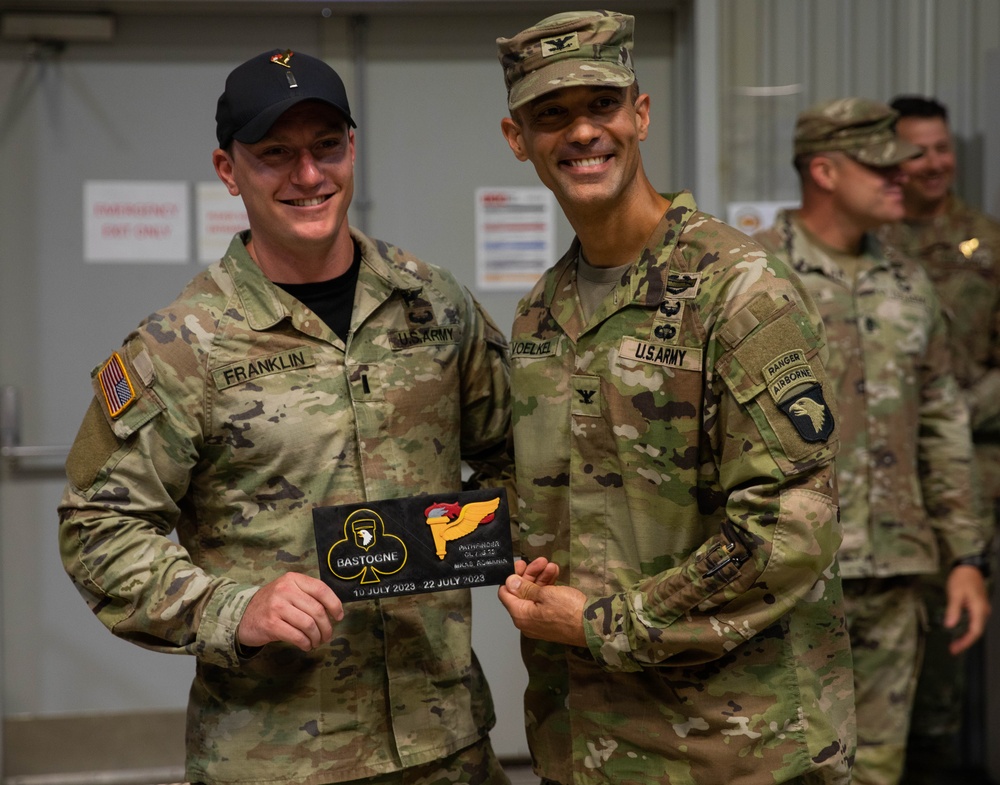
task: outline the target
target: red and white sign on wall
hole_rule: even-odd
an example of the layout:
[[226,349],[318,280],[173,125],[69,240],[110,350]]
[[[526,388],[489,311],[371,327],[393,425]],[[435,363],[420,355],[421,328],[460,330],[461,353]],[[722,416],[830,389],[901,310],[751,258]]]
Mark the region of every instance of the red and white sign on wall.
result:
[[184,263],[189,260],[189,211],[188,186],[186,182],[100,181],[84,182],[84,259],[88,262],[151,262]]
[[202,264],[210,264],[221,258],[226,252],[234,234],[250,227],[242,199],[231,195],[223,183],[207,181],[196,184],[196,212],[198,259]]
[[555,260],[555,231],[554,200],[550,191],[544,187],[498,188],[476,188],[476,208],[477,284],[480,289],[504,289],[527,290]]

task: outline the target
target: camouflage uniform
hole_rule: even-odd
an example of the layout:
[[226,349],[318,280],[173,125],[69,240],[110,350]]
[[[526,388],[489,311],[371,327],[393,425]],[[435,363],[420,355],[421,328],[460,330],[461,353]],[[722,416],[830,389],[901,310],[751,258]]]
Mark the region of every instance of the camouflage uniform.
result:
[[530,680],[525,699],[527,728],[535,772],[561,784],[761,785],[779,782],[847,783],[854,742],[851,666],[835,554],[841,540],[831,476],[836,445],[833,414],[823,405],[822,339],[787,268],[731,228],[697,210],[691,194],[679,193],[618,287],[585,323],[575,293],[578,240],[518,306],[511,345],[521,549],[526,558],[545,556],[559,564],[562,580],[586,594],[586,649],[521,638]]
[[256,588],[292,570],[319,577],[311,511],[316,506],[460,489],[463,457],[491,483],[501,476],[509,423],[507,342],[469,294],[446,272],[352,230],[363,254],[347,346],[315,314],[267,280],[243,247],[250,235],[237,236],[223,259],[193,280],[172,306],[149,317],[119,351],[135,398],[121,414],[112,418],[95,375],[95,397],[67,463],[69,483],[61,503],[60,543],[65,567],[99,619],[118,636],[158,651],[195,654],[198,666],[189,701],[187,777],[202,782],[328,783],[363,778],[441,759],[484,738],[495,719],[488,688],[470,645],[470,594],[463,590],[348,604],[331,642],[308,653],[277,642],[250,653],[239,650],[235,630]]
[[1000,224],[984,214],[965,205],[957,196],[950,195],[945,213],[931,220],[908,220],[884,227],[882,239],[910,258],[920,261],[934,283],[949,328],[952,369],[969,408],[977,471],[985,493],[980,498],[986,534],[992,531],[994,502],[1000,498]]
[[[906,255],[921,262],[932,279],[949,325],[951,355],[954,374],[970,410],[978,486],[983,492],[976,498],[982,505],[979,517],[987,540],[992,539],[996,506],[1000,500],[1000,224],[964,204],[957,196],[950,195],[942,214],[930,220],[907,220],[885,227],[883,239]],[[916,747],[909,748],[917,756],[929,753],[939,761],[953,751],[952,742],[961,729],[964,688],[964,652],[958,660],[947,650],[954,633],[943,627],[945,575],[940,573],[924,580],[924,597],[928,610],[929,629],[925,660],[921,670],[911,724],[911,734],[920,737]],[[944,750],[931,744],[932,739],[945,739]]]
[[[873,234],[866,234],[855,278],[844,272],[827,249],[802,228],[791,212],[781,211],[773,228],[754,236],[767,248],[793,264],[820,310],[830,344],[829,372],[840,404],[841,449],[836,460],[844,538],[839,554],[855,661],[858,728],[857,782],[893,781],[901,767],[919,654],[922,609],[914,576],[934,573],[941,565],[982,551],[982,534],[969,507],[971,450],[967,414],[949,367],[946,327],[931,281],[916,263],[887,254]],[[869,780],[872,771],[897,773]]]

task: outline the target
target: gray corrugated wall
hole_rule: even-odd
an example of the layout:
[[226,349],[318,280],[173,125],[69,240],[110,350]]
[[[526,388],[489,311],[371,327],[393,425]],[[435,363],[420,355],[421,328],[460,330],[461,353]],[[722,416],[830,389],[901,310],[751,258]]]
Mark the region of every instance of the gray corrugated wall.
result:
[[720,95],[721,117],[720,187],[725,201],[797,198],[799,185],[790,164],[792,131],[797,113],[815,102],[854,94],[885,101],[902,92],[933,94],[948,105],[961,153],[959,190],[973,204],[997,207],[997,183],[986,185],[983,171],[987,150],[983,139],[987,129],[997,125],[997,73],[989,70],[990,54],[1000,48],[1000,4],[994,0],[720,0]]

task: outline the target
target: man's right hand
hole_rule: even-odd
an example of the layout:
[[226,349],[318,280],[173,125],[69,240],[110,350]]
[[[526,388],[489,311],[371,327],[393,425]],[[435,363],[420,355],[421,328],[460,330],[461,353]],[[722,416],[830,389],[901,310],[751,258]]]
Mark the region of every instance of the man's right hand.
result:
[[287,642],[307,652],[330,640],[333,633],[333,622],[342,620],[344,615],[342,603],[330,587],[320,580],[300,573],[287,573],[260,588],[251,599],[238,626],[237,637],[242,647],[258,647],[276,641]]
[[541,586],[554,584],[559,574],[559,567],[554,563],[550,562],[544,557],[538,557],[528,563],[519,558],[514,564],[515,574],[531,582]]

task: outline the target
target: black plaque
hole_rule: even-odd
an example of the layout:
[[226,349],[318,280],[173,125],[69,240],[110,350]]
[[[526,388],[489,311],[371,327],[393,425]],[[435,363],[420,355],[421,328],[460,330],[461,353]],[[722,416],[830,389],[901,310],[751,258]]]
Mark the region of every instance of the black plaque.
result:
[[376,599],[401,595],[501,584],[514,570],[507,498],[503,489],[485,489],[447,494],[426,495],[316,508],[313,512],[320,576],[337,594],[342,602]]

